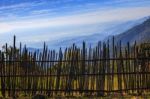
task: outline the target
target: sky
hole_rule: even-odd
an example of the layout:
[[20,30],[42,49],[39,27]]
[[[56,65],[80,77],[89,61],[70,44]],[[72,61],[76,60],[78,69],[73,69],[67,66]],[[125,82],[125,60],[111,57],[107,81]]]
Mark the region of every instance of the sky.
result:
[[63,40],[67,38],[68,38],[91,35],[95,33],[102,33],[103,29],[105,28],[118,23],[118,24],[121,23],[142,18],[150,15],[150,0],[0,0],[0,37],[1,43],[0,41],[0,46],[4,45],[7,42],[11,44],[12,43],[13,35],[16,35],[17,39],[17,42],[21,42],[25,44],[32,45],[32,47],[40,47],[35,44],[40,43],[45,41],[48,42],[54,42]]

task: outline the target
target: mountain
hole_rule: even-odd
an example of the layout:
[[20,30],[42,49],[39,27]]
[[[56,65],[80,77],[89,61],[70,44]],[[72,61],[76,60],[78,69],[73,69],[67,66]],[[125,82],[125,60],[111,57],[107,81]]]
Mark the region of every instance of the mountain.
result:
[[[112,36],[110,35],[117,35],[124,32],[133,27],[140,24],[144,21],[148,19],[148,17],[144,17],[144,18],[128,21],[126,21],[118,23],[117,22],[115,23],[116,22],[108,23],[110,24],[106,25],[104,29],[98,33],[94,33],[81,36],[71,37],[62,38],[61,40],[51,41],[45,42],[49,45],[50,49],[58,49],[60,47],[64,48],[68,46],[70,46],[74,43],[79,46],[81,46],[83,41],[85,41],[88,45],[92,45],[92,46],[96,45],[98,41],[104,41],[106,38],[109,39],[107,38]],[[101,28],[100,26],[99,28]]]
[[[139,38],[139,36],[136,37],[135,35],[137,35],[137,32],[141,32],[140,29],[138,30],[139,27],[137,27],[145,22],[149,19],[150,19],[149,17],[144,17],[144,18],[133,20],[121,22],[120,23],[114,22],[108,23],[110,24],[105,24],[103,25],[103,29],[99,29],[101,30],[97,33],[93,33],[85,35],[79,36],[80,35],[68,37],[64,37],[60,39],[52,41],[50,40],[46,41],[46,45],[48,45],[48,48],[52,50],[52,49],[59,50],[60,46],[63,49],[70,46],[74,43],[78,46],[82,46],[82,42],[85,41],[88,47],[90,45],[94,46],[96,45],[98,41],[105,41],[111,38],[112,38],[113,35],[116,35],[116,41],[122,40],[124,43],[128,41],[132,42],[136,39],[138,41],[141,41],[136,38]],[[29,47],[30,47],[29,50],[32,51],[36,50],[37,52],[37,49],[42,49],[43,45],[43,42],[35,42],[37,43],[30,44]],[[145,37],[143,36],[145,35],[149,33],[149,32],[147,33],[148,28],[142,35],[142,39],[144,38],[146,39],[144,40],[149,39],[149,35]],[[136,27],[138,28],[134,29],[136,30],[130,30]],[[100,26],[99,24],[99,28],[102,28],[101,24]],[[40,47],[34,47],[35,45]],[[135,31],[134,32],[134,33],[131,32]]]
[[150,42],[150,18],[148,19],[142,23],[133,27],[130,29],[122,33],[115,36],[115,38],[117,42],[121,40],[123,44],[127,43],[128,42],[134,43],[136,40],[137,43]]

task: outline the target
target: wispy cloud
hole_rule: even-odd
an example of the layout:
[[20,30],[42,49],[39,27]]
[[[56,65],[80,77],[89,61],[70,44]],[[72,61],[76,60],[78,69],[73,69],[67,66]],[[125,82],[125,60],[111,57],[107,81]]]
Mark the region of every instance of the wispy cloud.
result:
[[0,26],[3,27],[0,31],[0,33],[8,32],[13,31],[19,29],[30,29],[37,28],[52,27],[69,26],[75,26],[82,25],[103,23],[113,21],[125,21],[129,20],[136,19],[146,16],[150,15],[150,7],[136,7],[132,8],[124,8],[116,9],[102,10],[104,11],[98,10],[94,12],[90,12],[81,14],[69,15],[60,17],[52,18],[48,18],[48,17],[44,19],[38,18],[40,19],[28,19],[19,21],[5,22],[0,23]]
[[[29,39],[30,39],[29,42],[37,42],[42,39],[47,40],[55,38],[67,37],[68,36],[82,35],[88,33],[92,33],[99,32],[99,26],[101,26],[104,24],[111,22],[115,23],[120,22],[138,19],[150,15],[150,1],[146,0],[138,1],[140,0],[110,0],[106,1],[94,0],[55,0],[49,1],[48,0],[41,2],[42,1],[36,2],[26,2],[16,3],[12,5],[0,6],[0,35],[6,35],[10,33],[11,32],[15,33],[19,31],[20,33],[25,34],[25,32],[23,31],[30,30],[34,30],[35,34],[34,36],[26,37],[22,37],[22,40]],[[39,30],[45,28],[47,29],[44,32],[42,36],[39,36],[39,34],[42,34]],[[32,32],[27,32],[30,33]]]
[[102,2],[95,0],[88,0],[84,1],[80,0],[54,0],[50,1],[46,1],[38,2],[37,1],[32,2],[28,2],[16,3],[12,5],[6,5],[0,6],[0,21],[7,20],[13,20],[26,18],[27,16],[31,18],[40,17],[51,17],[62,16],[70,14],[82,13],[94,11],[98,9],[105,10],[109,9],[122,8],[131,7],[128,5],[132,5],[133,8],[133,5],[139,7],[144,5],[144,7],[149,7],[145,5],[148,5],[150,2],[150,1],[145,0],[141,1],[137,0],[113,0],[113,2],[109,0],[107,1],[100,1]]
[[0,11],[1,10],[11,9],[22,8],[30,6],[34,6],[32,4],[34,3],[20,3],[22,4],[18,4],[5,6],[0,7]]

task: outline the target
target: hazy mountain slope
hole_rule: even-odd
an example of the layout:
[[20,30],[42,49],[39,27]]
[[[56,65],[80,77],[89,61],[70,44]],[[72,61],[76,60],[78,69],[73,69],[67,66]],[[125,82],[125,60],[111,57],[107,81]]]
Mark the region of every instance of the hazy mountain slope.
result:
[[150,42],[150,18],[148,19],[141,24],[139,25],[137,25],[130,29],[116,36],[115,35],[116,41],[120,41],[120,39],[123,43],[124,44],[129,41],[129,42],[134,43],[132,42],[137,41],[137,43],[148,42]]
[[[49,49],[54,49],[59,50],[60,47],[63,48],[70,46],[74,43],[79,46],[83,44],[82,43],[84,40],[88,45],[92,45],[92,46],[96,45],[98,41],[105,41],[113,37],[111,36],[114,35],[118,35],[116,36],[117,40],[116,38],[117,41],[122,40],[124,41],[122,42],[132,41],[136,38],[139,38],[137,37],[132,37],[132,35],[136,35],[137,33],[136,31],[142,31],[137,29],[134,33],[130,34],[131,33],[125,33],[130,30],[131,30],[131,28],[143,23],[145,20],[149,19],[149,17],[145,17],[137,20],[128,21],[119,23],[115,24],[117,23],[112,23],[107,26],[105,26],[105,29],[104,29],[98,33],[93,33],[89,35],[90,34],[86,35],[78,36],[68,37],[64,37],[64,38],[53,41],[49,40],[51,41],[46,41],[47,46],[48,44]],[[34,47],[35,48],[42,48],[44,42],[35,42],[37,43],[30,44],[28,47],[34,48],[32,47],[35,46],[40,46],[38,47]],[[148,29],[143,32],[143,34],[145,34],[140,37],[145,38],[149,40],[149,35],[145,37],[144,36],[144,35],[149,33]],[[101,26],[100,27],[101,29]]]
[[93,46],[97,44],[98,41],[102,41],[104,40],[111,35],[116,35],[128,30],[129,29],[137,25],[142,23],[144,21],[148,19],[148,17],[146,17],[136,20],[128,21],[120,23],[111,23],[110,25],[106,26],[106,28],[102,31],[101,31],[98,33],[94,33],[90,35],[78,36],[74,37],[64,38],[62,40],[52,41],[54,42],[49,41],[51,42],[45,42],[51,47],[49,48],[53,48],[55,49],[61,47],[71,46],[74,42],[75,43],[80,46],[80,44],[81,46],[83,41],[84,41],[88,43],[88,44]]

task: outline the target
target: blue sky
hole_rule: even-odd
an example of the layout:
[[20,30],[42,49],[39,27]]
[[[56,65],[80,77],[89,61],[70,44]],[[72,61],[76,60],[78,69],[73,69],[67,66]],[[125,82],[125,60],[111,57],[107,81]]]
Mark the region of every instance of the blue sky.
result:
[[150,15],[150,0],[0,0],[0,39],[1,41],[0,46],[1,46],[6,42],[12,43],[11,42],[10,40],[14,34],[17,36],[18,42],[21,41],[24,43],[29,44],[40,43],[45,41],[50,42],[61,41],[62,39],[81,36],[85,36],[90,35],[96,33],[102,33],[106,27],[108,27],[115,24],[129,21],[142,18]]

